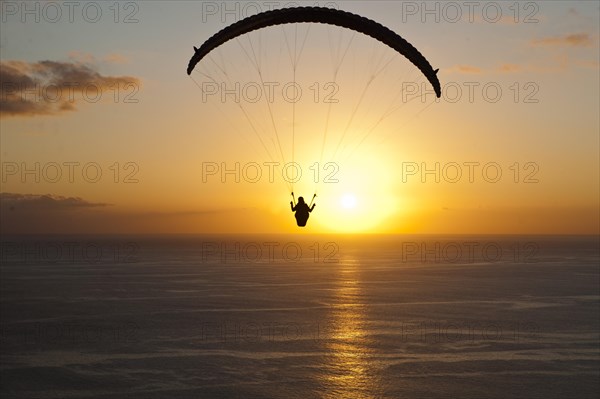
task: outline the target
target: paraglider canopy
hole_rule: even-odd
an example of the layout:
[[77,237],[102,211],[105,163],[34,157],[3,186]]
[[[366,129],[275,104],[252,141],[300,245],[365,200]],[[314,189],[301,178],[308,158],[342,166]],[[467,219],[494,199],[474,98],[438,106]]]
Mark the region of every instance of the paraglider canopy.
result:
[[320,23],[334,25],[354,30],[377,39],[403,55],[421,71],[432,85],[438,98],[441,96],[441,87],[437,75],[438,69],[434,70],[430,64],[420,52],[403,38],[388,28],[370,19],[345,11],[330,8],[318,7],[296,7],[294,8],[285,8],[263,12],[243,19],[223,29],[204,42],[200,48],[194,47],[195,52],[188,65],[187,74],[190,75],[198,62],[214,49],[228,41],[246,33],[269,26],[294,23]]

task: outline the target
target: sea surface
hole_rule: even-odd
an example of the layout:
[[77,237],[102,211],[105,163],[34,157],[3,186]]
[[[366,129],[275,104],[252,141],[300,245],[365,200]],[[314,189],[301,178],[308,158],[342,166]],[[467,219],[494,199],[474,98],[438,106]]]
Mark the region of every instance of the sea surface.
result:
[[597,398],[600,392],[600,253],[598,236],[240,236],[3,236],[0,249],[0,396],[4,398],[531,398]]

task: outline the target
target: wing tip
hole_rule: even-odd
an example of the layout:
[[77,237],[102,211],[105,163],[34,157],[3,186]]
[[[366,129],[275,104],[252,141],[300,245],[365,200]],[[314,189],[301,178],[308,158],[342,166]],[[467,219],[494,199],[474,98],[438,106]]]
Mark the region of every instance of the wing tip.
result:
[[[190,64],[189,66],[188,64],[187,73],[188,75],[192,75],[191,74],[193,68],[190,65],[191,65],[191,61],[190,60]],[[195,54],[198,52],[198,48],[194,46],[193,47]]]

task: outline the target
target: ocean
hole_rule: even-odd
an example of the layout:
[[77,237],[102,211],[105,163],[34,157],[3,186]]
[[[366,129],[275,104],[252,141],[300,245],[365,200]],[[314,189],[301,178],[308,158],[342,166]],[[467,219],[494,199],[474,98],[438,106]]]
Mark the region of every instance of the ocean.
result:
[[0,259],[0,392],[2,398],[545,398],[597,398],[600,392],[600,242],[598,236],[360,236],[294,235],[284,236],[174,235],[170,236],[2,236]]

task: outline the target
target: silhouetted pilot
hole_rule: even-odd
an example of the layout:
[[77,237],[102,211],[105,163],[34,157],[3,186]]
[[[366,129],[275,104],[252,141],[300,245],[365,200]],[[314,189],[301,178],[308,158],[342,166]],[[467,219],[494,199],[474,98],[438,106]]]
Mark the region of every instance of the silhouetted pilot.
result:
[[309,217],[309,213],[313,210],[316,205],[317,204],[313,204],[310,208],[304,201],[303,197],[298,197],[298,202],[295,206],[291,200],[290,203],[292,212],[295,212],[295,216],[297,223],[297,225],[302,227],[306,226],[306,223]]

